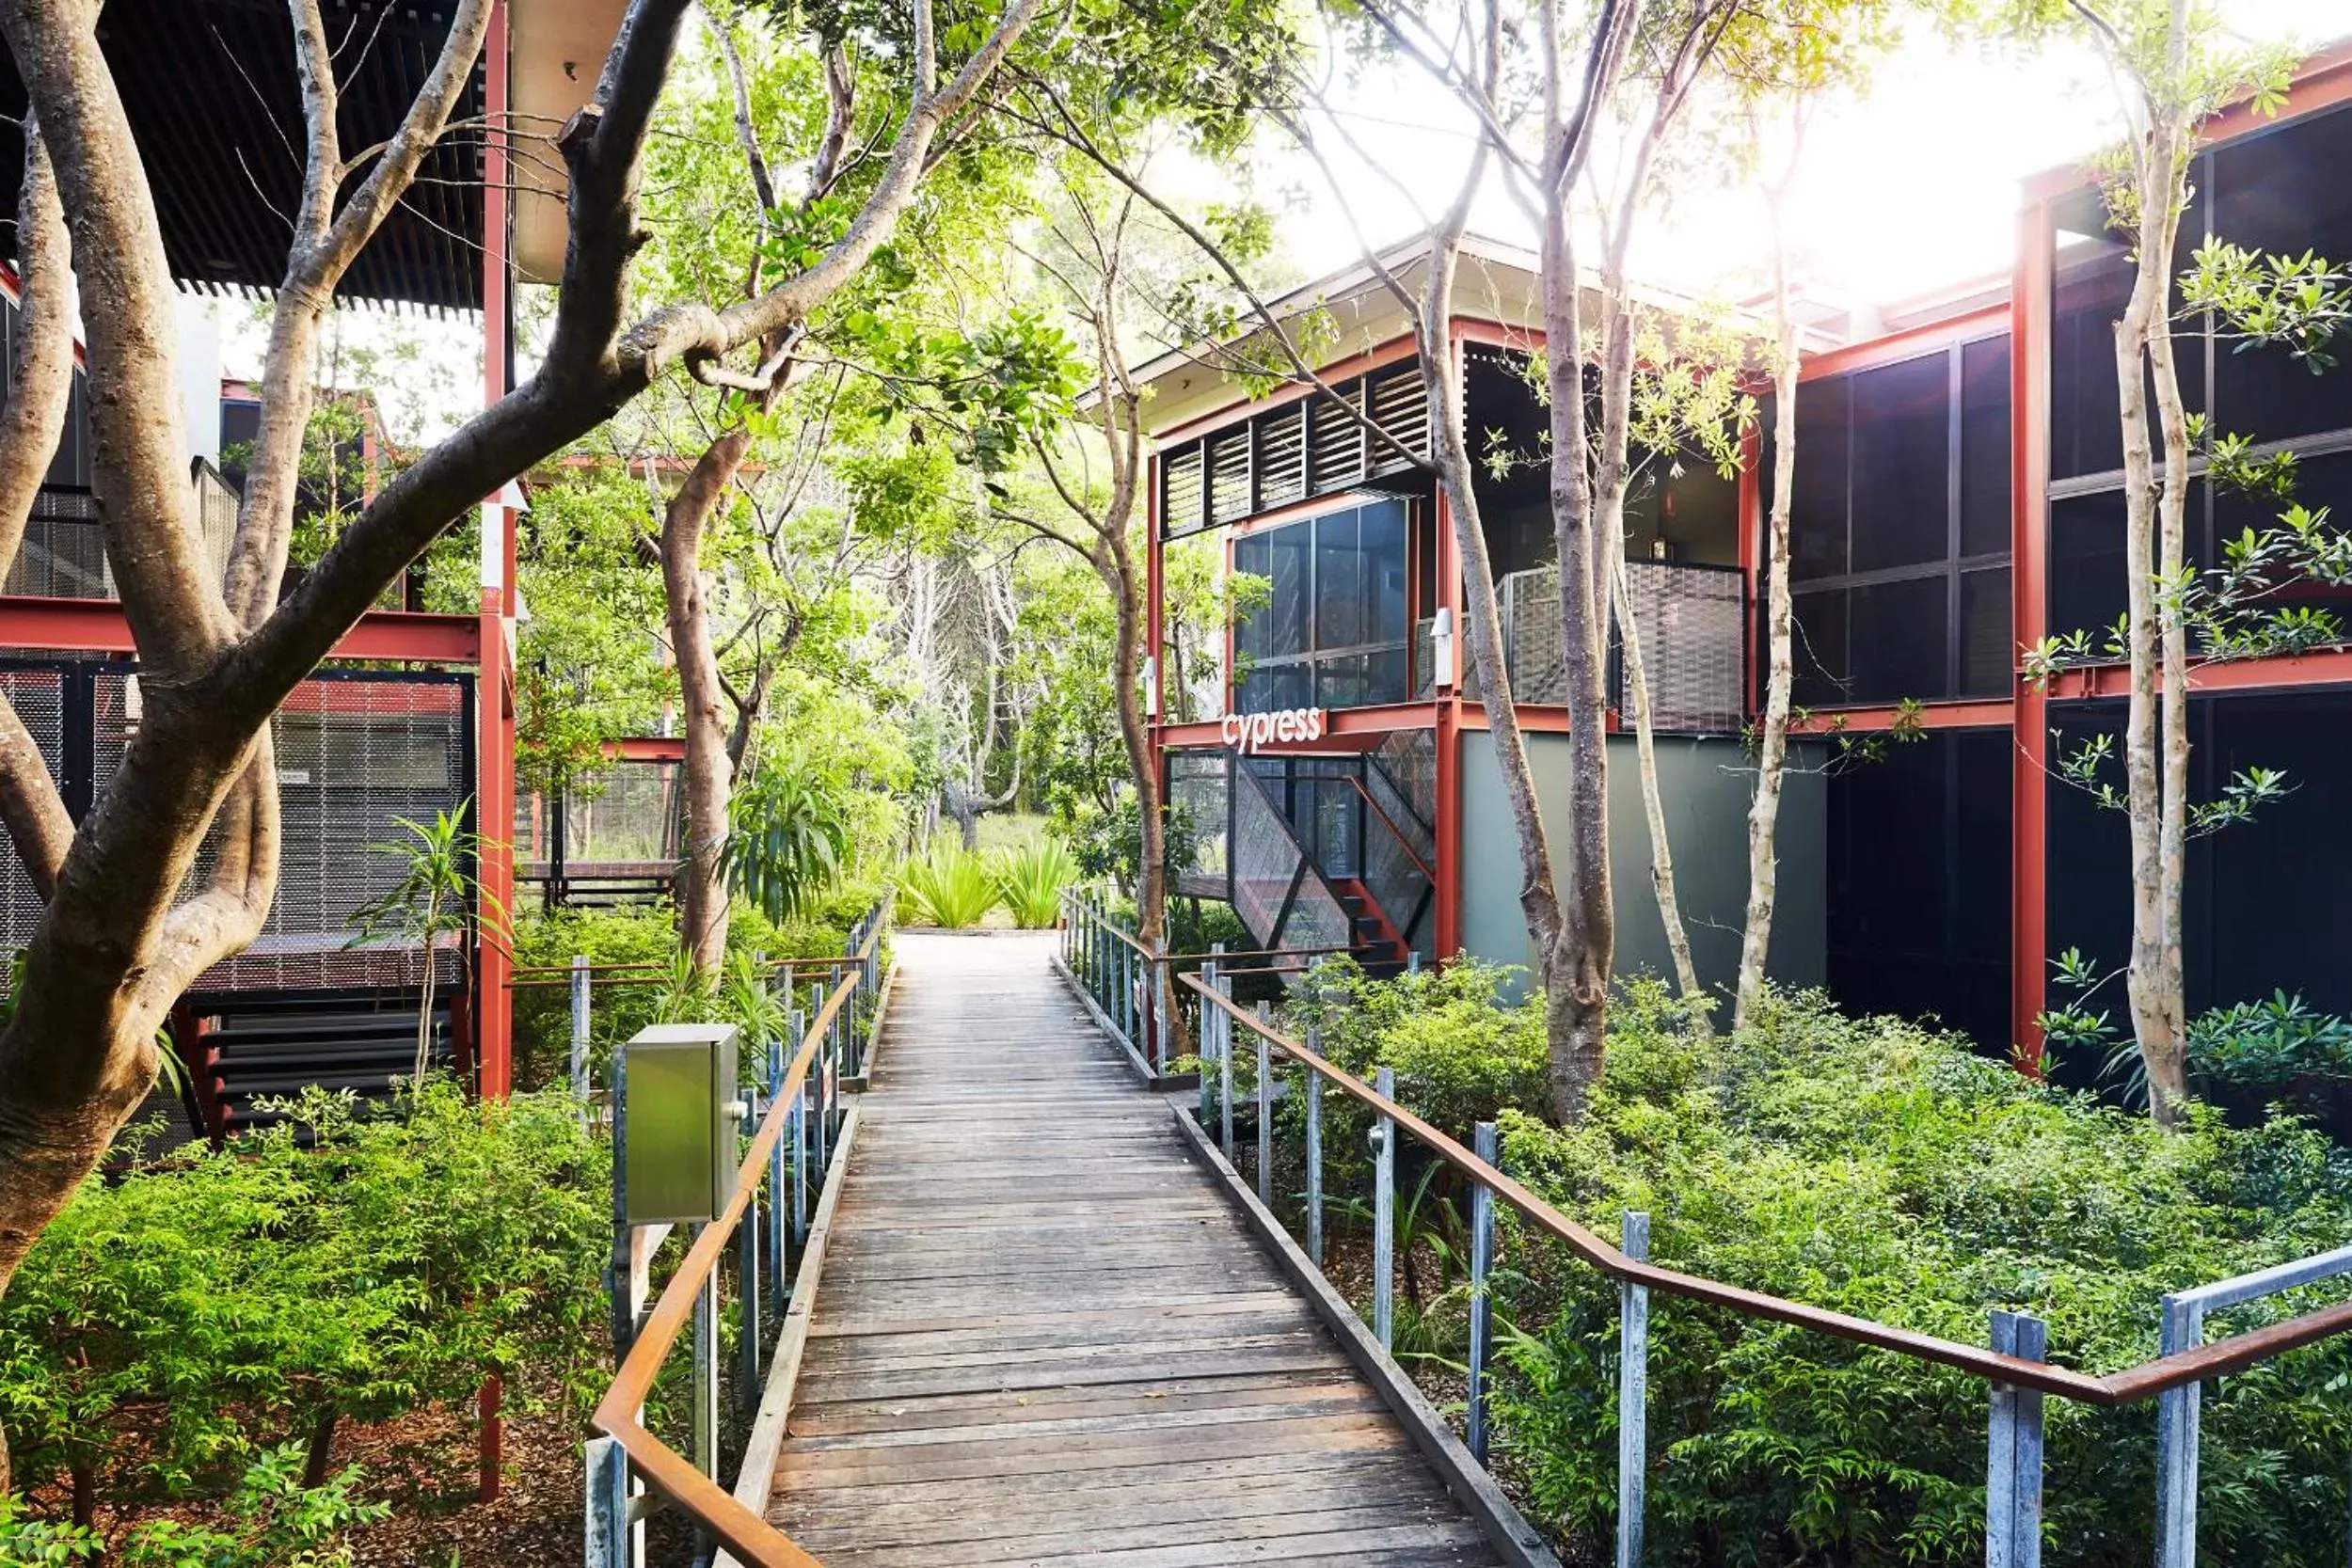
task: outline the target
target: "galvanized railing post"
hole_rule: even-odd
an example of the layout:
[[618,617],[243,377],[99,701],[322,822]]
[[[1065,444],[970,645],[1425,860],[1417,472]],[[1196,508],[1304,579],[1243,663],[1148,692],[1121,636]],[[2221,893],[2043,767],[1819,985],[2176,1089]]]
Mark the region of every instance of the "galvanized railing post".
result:
[[[1393,1323],[1395,1123],[1384,1114],[1377,1118],[1373,1135],[1375,1157],[1375,1226],[1373,1256],[1374,1331],[1384,1351],[1393,1347]],[[1375,1088],[1384,1100],[1393,1100],[1394,1073],[1390,1067],[1376,1069]]]
[[601,1435],[588,1441],[585,1451],[584,1568],[631,1568],[630,1531],[628,1514],[629,1468],[627,1454],[618,1440]]
[[569,1077],[575,1098],[585,1102],[589,1090],[589,1073],[591,1006],[588,958],[583,955],[574,955],[570,976],[570,1046]]
[[[2043,1393],[1996,1382],[1991,1386],[1986,1497],[1986,1568],[2040,1568],[2043,1453]],[[1991,1348],[1996,1353],[2039,1362],[2046,1357],[2047,1325],[2030,1315],[1995,1310],[1992,1314]]]
[[[1272,1163],[1273,1142],[1272,1113],[1272,1057],[1269,1038],[1263,1029],[1256,1037],[1257,1106],[1257,1187],[1261,1201],[1270,1208],[1272,1203]],[[1269,1025],[1269,1004],[1262,1000],[1256,1006],[1257,1018],[1262,1026]]]
[[[787,1274],[787,1157],[782,1138],[770,1148],[769,1202],[766,1213],[770,1277],[772,1288],[770,1293],[776,1315],[781,1318],[787,1294],[782,1286]],[[766,1040],[765,1081],[769,1102],[772,1105],[782,1093],[785,1045],[771,1035]]]
[[[719,1392],[718,1275],[715,1268],[696,1294],[692,1317],[692,1394],[693,1400],[692,1461],[698,1472],[716,1480],[719,1463]],[[698,1556],[707,1559],[710,1544],[704,1532],[697,1530]]]
[[1135,952],[1125,940],[1115,941],[1119,991],[1118,1006],[1114,1016],[1120,1020],[1121,1033],[1132,1050],[1136,1042],[1135,980]]
[[[807,1132],[808,1086],[805,1077],[794,1092],[794,1101],[789,1116],[791,1124],[792,1237],[795,1245],[805,1244],[808,1220],[808,1193],[807,1165],[809,1146]],[[806,1035],[806,1015],[797,1007],[790,1013],[790,1037],[787,1050],[795,1053]]]
[[635,1305],[632,1297],[633,1231],[628,1221],[626,1050],[617,1040],[610,1063],[612,1205],[612,1243],[610,1263],[612,1323],[612,1338],[616,1364],[626,1354],[635,1337]]
[[[759,1196],[755,1190],[738,1227],[739,1286],[739,1383],[736,1394],[738,1413],[748,1420],[755,1402],[759,1383],[762,1300],[760,1278],[760,1248]],[[748,1111],[743,1126],[748,1129],[759,1126],[760,1099],[755,1089],[743,1090]]]
[[[1220,1007],[1217,1011],[1220,1142],[1226,1158],[1230,1164],[1234,1156],[1233,1107],[1232,1018]],[[1230,1002],[1232,988],[1229,977],[1220,975],[1218,985],[1219,995]]]
[[[1215,1044],[1216,1007],[1204,993],[1199,1006],[1199,1120],[1204,1133],[1210,1121]],[[1215,955],[1223,952],[1220,942],[1212,944],[1212,957],[1204,962],[1200,971],[1201,984],[1213,993],[1217,987],[1217,962]]]
[[1168,1004],[1171,999],[1168,994],[1167,945],[1164,938],[1155,942],[1145,959],[1146,1034],[1151,1044],[1151,1057],[1155,1073],[1166,1075],[1168,1058]]
[[[1317,1266],[1323,1263],[1324,1244],[1322,1130],[1322,1078],[1316,1071],[1305,1069],[1305,1157],[1307,1252]],[[1308,1033],[1308,1049],[1319,1056],[1321,1053],[1320,1028],[1311,1027]]]
[[[1645,1509],[1646,1454],[1646,1372],[1648,1332],[1648,1289],[1629,1281],[1619,1281],[1620,1319],[1618,1505],[1615,1568],[1636,1568],[1642,1560]],[[1645,1262],[1649,1256],[1649,1217],[1645,1212],[1626,1211],[1622,1216],[1621,1249],[1627,1257]]]
[[[830,1087],[827,1069],[829,1053],[824,1039],[820,1038],[811,1063],[810,1075],[816,1085],[812,1107],[814,1118],[813,1175],[820,1180],[827,1166],[830,1133]],[[823,987],[819,984],[813,987],[811,999],[812,1018],[821,1015],[823,1004]]]
[[[1491,1306],[1488,1294],[1492,1259],[1493,1193],[1482,1180],[1472,1188],[1470,1223],[1470,1285],[1466,1431],[1467,1446],[1472,1457],[1484,1465],[1487,1451],[1487,1407],[1486,1365],[1490,1349]],[[1497,1126],[1492,1122],[1478,1122],[1473,1129],[1473,1153],[1487,1164],[1495,1164],[1498,1157]]]
[[[2194,1568],[2200,1465],[2201,1386],[2193,1382],[2165,1391],[2159,1397],[2157,1427],[2157,1568]],[[2199,1299],[2168,1293],[2162,1301],[2160,1353],[2168,1355],[2192,1349],[2202,1343],[2203,1303]]]

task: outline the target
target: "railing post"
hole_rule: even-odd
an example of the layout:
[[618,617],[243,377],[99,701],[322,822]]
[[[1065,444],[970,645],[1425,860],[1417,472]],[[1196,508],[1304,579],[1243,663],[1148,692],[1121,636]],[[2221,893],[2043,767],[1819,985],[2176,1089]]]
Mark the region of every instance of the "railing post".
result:
[[1167,942],[1162,937],[1146,958],[1147,1035],[1151,1043],[1151,1056],[1155,1073],[1165,1076],[1168,1062],[1168,1040],[1170,1018]]
[[626,1451],[618,1441],[606,1435],[590,1438],[585,1450],[585,1482],[584,1568],[631,1568],[630,1531],[628,1513],[629,1471]]
[[1201,983],[1207,989],[1199,1006],[1199,1121],[1205,1134],[1210,1119],[1216,1009],[1207,994],[1215,992],[1217,983],[1217,962],[1215,955],[1222,953],[1222,942],[1212,943],[1212,957],[1204,962],[1200,971]]
[[[715,1268],[696,1294],[693,1310],[691,1345],[693,1402],[692,1461],[697,1471],[715,1480],[718,1474],[719,1458],[718,1361],[719,1356],[718,1312],[718,1275]],[[709,1543],[705,1532],[697,1530],[698,1557],[707,1558]]]
[[[813,1100],[810,1103],[814,1113],[813,1171],[820,1180],[826,1168],[830,1114],[828,1074],[828,1053],[825,1040],[820,1038],[811,1063],[811,1074],[815,1087]],[[819,984],[812,988],[811,1019],[820,1015],[823,1004],[823,987]]]
[[[2041,1392],[1997,1383],[1991,1386],[1986,1507],[1986,1568],[2039,1568],[2041,1554],[2044,1397]],[[2034,1361],[2045,1359],[2046,1324],[2030,1315],[1995,1310],[1992,1314],[1991,1347],[1994,1352]]]
[[1417,975],[1421,969],[1421,956],[1417,949],[1408,949],[1406,957],[1406,972],[1408,975]]
[[1120,1031],[1132,1050],[1136,1043],[1135,981],[1135,950],[1123,940],[1114,942],[1119,991],[1118,1005],[1113,1016],[1120,1021]]
[[[781,1318],[787,1293],[783,1287],[787,1273],[787,1156],[782,1138],[770,1150],[769,1200],[766,1216],[771,1295],[776,1315]],[[781,1097],[785,1046],[771,1035],[767,1038],[765,1070],[766,1091],[771,1106]]]
[[[760,1250],[761,1231],[758,1194],[755,1189],[738,1227],[739,1285],[739,1376],[737,1409],[746,1420],[755,1406],[759,1385],[762,1333],[762,1293],[760,1286]],[[760,1100],[756,1089],[745,1089],[743,1094],[750,1112],[743,1125],[750,1129],[758,1126]],[[774,1195],[771,1188],[771,1209]]]
[[[1322,1264],[1324,1252],[1322,1132],[1322,1077],[1311,1069],[1305,1070],[1305,1123],[1306,1213],[1307,1252],[1318,1268]],[[1320,1029],[1309,1028],[1308,1049],[1320,1056]]]
[[[805,1077],[794,1092],[794,1104],[789,1114],[791,1125],[792,1201],[792,1238],[795,1245],[805,1244],[808,1220],[807,1206],[808,1190],[807,1172],[808,1141],[807,1127],[808,1088]],[[790,1013],[790,1034],[787,1051],[795,1054],[806,1033],[806,1015],[798,1008]]]
[[611,1282],[612,1337],[616,1366],[633,1341],[635,1330],[635,1306],[632,1298],[633,1232],[628,1221],[626,1084],[626,1047],[616,1040],[610,1066],[612,1204],[612,1242],[610,1264]]
[[569,1077],[575,1098],[584,1102],[589,1093],[589,1058],[591,993],[588,958],[584,955],[575,955],[572,960],[570,982],[571,1026]]
[[[1395,1127],[1392,1119],[1384,1114],[1377,1118],[1374,1132],[1375,1159],[1375,1227],[1373,1253],[1374,1330],[1385,1353],[1392,1347],[1393,1318]],[[1390,1067],[1376,1069],[1375,1089],[1384,1099],[1393,1099],[1394,1074]]]
[[[2157,1434],[2157,1568],[2194,1568],[2200,1466],[2201,1385],[2194,1382],[2167,1390],[2159,1396]],[[2160,1353],[2169,1355],[2195,1348],[2202,1341],[2202,1303],[2169,1293],[2163,1298]]]
[[[1482,1180],[1472,1192],[1470,1222],[1470,1285],[1466,1431],[1468,1450],[1483,1466],[1487,1453],[1487,1395],[1486,1371],[1490,1347],[1491,1309],[1488,1292],[1492,1260],[1493,1193]],[[1496,1164],[1498,1156],[1497,1126],[1492,1122],[1478,1122],[1473,1129],[1472,1153],[1488,1164]]]
[[[1648,1288],[1629,1281],[1620,1281],[1619,1456],[1616,1568],[1636,1568],[1643,1557],[1646,1469],[1646,1372],[1648,1328]],[[1630,1259],[1645,1262],[1649,1256],[1649,1217],[1645,1212],[1628,1210],[1622,1216],[1621,1249]]]
[[[1232,1022],[1232,1016],[1221,1008],[1217,1010],[1220,1141],[1226,1158],[1230,1164],[1234,1155],[1233,1113]],[[1232,988],[1230,978],[1220,975],[1217,986],[1220,996],[1230,1001]]]
[[[1272,1123],[1272,1056],[1269,1039],[1263,1029],[1256,1036],[1257,1101],[1257,1187],[1261,1201],[1271,1208],[1273,1135]],[[1269,1005],[1262,999],[1255,1009],[1261,1026],[1269,1024]]]

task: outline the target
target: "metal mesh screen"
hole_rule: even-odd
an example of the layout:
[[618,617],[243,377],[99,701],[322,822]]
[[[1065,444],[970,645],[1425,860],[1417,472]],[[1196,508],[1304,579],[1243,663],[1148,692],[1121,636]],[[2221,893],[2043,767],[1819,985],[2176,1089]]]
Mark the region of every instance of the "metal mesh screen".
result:
[[[0,689],[38,745],[53,778],[61,777],[63,767],[65,674],[56,669],[0,669]],[[0,868],[0,946],[13,954],[28,944],[43,907],[24,869],[20,859],[10,847]]]
[[1246,769],[1234,769],[1240,776],[1233,787],[1232,829],[1230,848],[1232,906],[1255,940],[1267,948],[1277,944],[1283,909],[1304,857],[1286,819]]
[[1620,612],[1629,612],[1639,631],[1649,686],[1653,726],[1660,730],[1711,732],[1738,731],[1743,720],[1741,642],[1744,583],[1737,570],[1653,562],[1627,563],[1626,602]]
[[45,486],[40,490],[18,556],[8,570],[4,587],[8,594],[97,599],[114,597],[95,498],[86,491]]
[[1168,759],[1168,804],[1184,812],[1192,833],[1190,861],[1171,867],[1173,884],[1178,894],[1224,899],[1230,896],[1228,835],[1230,801],[1229,756],[1224,752],[1171,752]]
[[1372,812],[1364,829],[1362,879],[1369,894],[1407,943],[1423,949],[1424,958],[1435,958],[1433,938],[1423,948],[1425,917],[1433,888],[1431,876],[1436,855],[1434,834],[1377,758],[1368,752],[1364,759],[1363,783]]
[[1520,703],[1560,704],[1565,702],[1566,685],[1564,660],[1557,566],[1547,566],[1507,576],[1499,587],[1505,645],[1505,665],[1514,700]]
[[682,765],[673,762],[616,761],[595,772],[590,788],[570,793],[564,798],[564,865],[568,876],[665,876],[674,871],[681,853]]
[[[273,721],[283,848],[277,895],[262,934],[246,951],[207,972],[195,990],[410,986],[421,980],[421,950],[393,942],[349,945],[353,915],[397,886],[405,868],[398,853],[377,847],[414,841],[399,819],[429,823],[438,812],[456,810],[471,793],[467,749],[468,682],[457,678],[316,678],[296,688]],[[137,722],[136,688],[128,671],[101,669],[93,684],[93,782],[101,795],[119,769]],[[444,978],[455,980],[465,958],[451,938],[437,958]],[[216,851],[208,841],[190,875],[190,891],[210,872]]]

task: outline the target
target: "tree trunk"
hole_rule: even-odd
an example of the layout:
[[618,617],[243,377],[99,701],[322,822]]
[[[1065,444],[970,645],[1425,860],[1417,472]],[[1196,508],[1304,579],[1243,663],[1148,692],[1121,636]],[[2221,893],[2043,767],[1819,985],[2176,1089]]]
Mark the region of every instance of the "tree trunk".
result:
[[1756,784],[1748,820],[1748,892],[1733,1018],[1734,1031],[1744,1028],[1760,1002],[1764,990],[1776,902],[1776,827],[1783,788],[1793,683],[1790,539],[1794,468],[1797,461],[1796,402],[1799,392],[1798,334],[1790,307],[1786,254],[1780,229],[1780,203],[1776,193],[1772,200],[1775,322],[1778,361],[1774,368],[1774,467],[1767,538],[1767,684],[1758,749]]
[[[1649,691],[1639,630],[1630,613],[1620,613],[1619,622],[1627,689],[1633,705],[1641,788],[1650,843],[1653,885],[1674,968],[1678,994],[1696,1006],[1691,1016],[1699,1029],[1708,1030],[1711,1022],[1709,1004],[1697,973],[1687,927],[1681,913],[1667,822],[1657,767]],[[1622,607],[1627,601],[1626,564],[1621,555],[1613,567],[1618,582],[1616,600]]]
[[698,976],[715,977],[724,963],[730,914],[726,872],[733,770],[728,752],[729,730],[723,712],[724,697],[711,633],[707,581],[700,558],[706,528],[751,447],[751,431],[739,423],[709,444],[664,510],[660,546],[668,626],[679,677],[685,763],[686,845],[677,880],[681,947]]
[[314,1488],[323,1485],[328,1479],[339,1421],[339,1410],[331,1403],[320,1409],[308,1440],[302,1483],[305,1488]]
[[1542,288],[1549,399],[1549,495],[1560,569],[1560,608],[1567,725],[1569,821],[1564,842],[1560,922],[1546,980],[1554,1112],[1564,1122],[1581,1121],[1588,1095],[1602,1072],[1614,933],[1608,836],[1607,709],[1600,615],[1605,599],[1606,543],[1597,537],[1589,468],[1582,367],[1581,288],[1565,193],[1552,192],[1542,238]]
[[[2184,866],[2187,762],[2185,629],[2158,600],[2158,578],[2179,567],[2186,489],[2186,437],[2169,333],[2170,263],[2182,203],[2180,166],[2186,136],[2174,111],[2160,109],[2140,150],[2138,266],[2125,313],[2116,329],[2116,356],[2125,474],[2127,620],[2130,686],[2123,741],[2132,879],[2132,932],[2126,989],[2135,1038],[2146,1068],[2151,1115],[2160,1127],[2177,1126],[2187,1091],[2180,884]],[[2147,388],[2153,380],[2166,450],[2160,481],[2149,432]]]

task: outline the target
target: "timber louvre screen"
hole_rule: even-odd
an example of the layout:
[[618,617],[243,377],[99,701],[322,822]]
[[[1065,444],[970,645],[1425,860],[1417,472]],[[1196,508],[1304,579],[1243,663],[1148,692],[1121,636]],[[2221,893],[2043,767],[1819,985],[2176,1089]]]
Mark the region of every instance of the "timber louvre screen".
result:
[[[1239,521],[1279,506],[1334,492],[1408,468],[1430,453],[1431,420],[1418,359],[1338,382],[1338,402],[1318,393],[1262,413],[1174,449],[1161,457],[1161,515],[1156,519],[1162,537],[1172,538]],[[1413,456],[1409,459],[1373,440],[1354,411],[1368,408],[1378,424]]]

